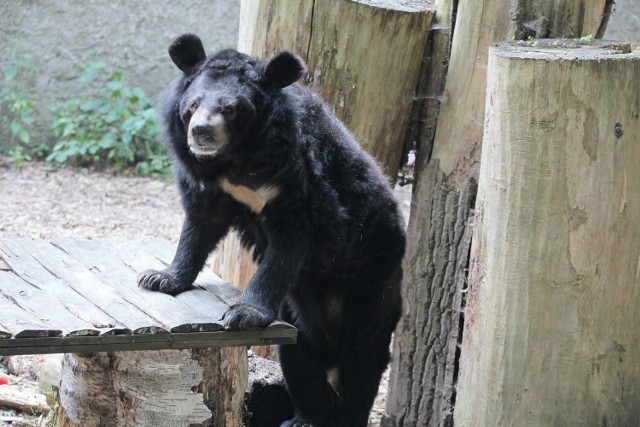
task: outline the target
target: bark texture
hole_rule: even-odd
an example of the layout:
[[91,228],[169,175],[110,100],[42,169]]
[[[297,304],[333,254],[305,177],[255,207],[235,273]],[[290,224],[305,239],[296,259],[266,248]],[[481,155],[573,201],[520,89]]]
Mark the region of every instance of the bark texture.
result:
[[244,396],[248,383],[248,375],[247,352],[246,347],[227,347],[223,348],[206,348],[193,350],[193,357],[203,370],[202,380],[196,391],[201,393],[205,404],[211,412],[211,418],[202,424],[208,427],[241,426],[244,413]]
[[[465,279],[470,242],[470,220],[473,213],[475,186],[479,172],[484,115],[487,57],[491,43],[512,39],[516,28],[524,26],[525,20],[545,19],[544,13],[579,8],[578,24],[545,17],[550,23],[547,28],[548,32],[573,37],[597,33],[606,23],[606,0],[576,2],[569,0],[560,2],[484,0],[477,2],[438,3],[438,15],[441,7],[451,7],[454,24],[444,90],[427,92],[426,98],[440,101],[439,116],[436,103],[426,104],[424,111],[425,126],[417,147],[414,193],[409,224],[409,244],[405,262],[406,268],[404,287],[405,312],[396,333],[391,382],[384,426],[448,426],[453,424],[452,409],[458,400],[455,388],[460,356],[465,307]],[[430,58],[443,58],[442,49],[449,49],[448,42],[435,44]],[[439,72],[433,77],[445,79],[445,73]],[[431,87],[443,87],[432,80]]]
[[511,2],[510,9],[510,25],[509,32],[514,35],[515,40],[526,40],[530,38],[574,38],[591,34],[599,39],[603,37],[614,1],[610,0],[595,1],[591,0],[568,0],[560,1],[536,0],[520,0]]
[[542,41],[534,43],[506,44],[492,48],[489,71],[486,125],[471,261],[471,303],[467,312],[455,421],[460,425],[510,425],[517,419],[519,426],[597,425],[635,425],[640,418],[640,333],[636,327],[640,322],[640,201],[634,194],[640,193],[640,147],[637,136],[640,132],[640,52],[631,54],[629,45],[597,42],[584,45],[560,41]]
[[59,393],[59,405],[56,412],[56,416],[59,426],[64,427],[95,426],[116,427],[116,403],[114,394],[104,391],[113,390],[112,365],[112,358],[110,353],[98,353],[93,355],[66,354],[63,363],[63,368]]
[[[455,397],[454,383],[456,374],[455,351],[459,338],[463,292],[465,284],[468,251],[471,235],[467,222],[476,192],[475,182],[472,178],[462,190],[448,183],[445,178],[436,168],[429,168],[422,177],[434,186],[424,186],[413,195],[426,201],[419,212],[415,212],[408,230],[409,246],[416,249],[404,261],[404,275],[429,286],[412,286],[404,288],[405,313],[398,328],[394,342],[394,354],[386,415],[382,426],[452,426],[453,408]],[[430,218],[431,228],[422,227],[423,221]],[[423,301],[428,303],[426,310]]]
[[247,383],[246,350],[242,347],[192,350],[174,350],[81,354],[66,354],[64,358],[57,413],[58,424],[63,427],[124,426],[183,426],[187,425],[219,427],[241,425],[242,415],[242,401]]

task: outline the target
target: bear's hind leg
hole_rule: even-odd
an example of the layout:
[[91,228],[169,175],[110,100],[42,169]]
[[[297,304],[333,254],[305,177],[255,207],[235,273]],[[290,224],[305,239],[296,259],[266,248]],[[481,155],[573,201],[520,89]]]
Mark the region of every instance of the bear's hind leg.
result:
[[337,427],[366,427],[371,409],[378,391],[380,381],[389,361],[389,340],[376,340],[375,344],[363,338],[361,334],[355,333],[352,339],[360,341],[352,341],[348,348],[345,348],[339,366],[339,375],[342,409]]
[[281,427],[301,427],[305,426],[320,427],[326,427],[338,407],[338,399],[336,393],[328,382],[326,368],[317,355],[310,351],[302,336],[300,336],[296,345],[279,345],[279,358],[288,389],[294,405],[295,411],[294,419],[284,422]]
[[369,283],[371,289],[381,289],[382,293],[371,299],[361,298],[347,302],[350,309],[345,311],[338,367],[339,385],[342,409],[337,427],[367,427],[369,415],[378,391],[380,380],[390,361],[390,346],[391,338],[401,312],[401,306],[399,292],[399,274],[393,274],[391,278],[381,283]]

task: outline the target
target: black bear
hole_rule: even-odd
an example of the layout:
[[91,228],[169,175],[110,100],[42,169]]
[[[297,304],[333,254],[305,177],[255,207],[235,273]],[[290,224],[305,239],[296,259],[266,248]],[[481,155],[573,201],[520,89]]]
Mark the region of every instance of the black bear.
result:
[[265,327],[278,316],[298,327],[298,344],[279,347],[279,359],[295,409],[295,416],[281,426],[366,426],[382,373],[388,364],[390,339],[401,313],[401,261],[405,248],[404,222],[388,180],[379,167],[315,93],[295,83],[307,70],[303,61],[293,54],[285,51],[266,61],[228,49],[207,57],[199,37],[185,33],[169,46],[170,58],[184,74],[166,94],[162,115],[185,218],[175,258],[164,271],[144,271],[137,280],[141,287],[174,295],[189,289],[209,255],[231,227],[238,231],[244,247],[252,247],[259,266],[240,299],[222,318],[227,328]]

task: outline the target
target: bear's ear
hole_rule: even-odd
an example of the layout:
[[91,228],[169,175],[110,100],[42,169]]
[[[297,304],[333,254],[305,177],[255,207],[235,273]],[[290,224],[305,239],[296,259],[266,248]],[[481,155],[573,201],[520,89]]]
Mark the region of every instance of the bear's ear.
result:
[[172,60],[177,67],[186,74],[190,74],[193,70],[196,64],[205,58],[206,56],[201,39],[197,36],[193,34],[183,34],[173,41],[169,47],[169,54]]
[[298,80],[306,71],[306,67],[301,58],[291,52],[285,51],[278,54],[271,59],[267,65],[265,71],[265,78],[268,83],[279,88],[283,88],[290,85]]

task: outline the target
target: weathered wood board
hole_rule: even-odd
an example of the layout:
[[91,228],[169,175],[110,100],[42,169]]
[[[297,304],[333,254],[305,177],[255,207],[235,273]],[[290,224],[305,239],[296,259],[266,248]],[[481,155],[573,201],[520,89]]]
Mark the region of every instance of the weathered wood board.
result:
[[116,240],[95,241],[71,238],[59,238],[48,241],[38,239],[24,238],[20,239],[0,239],[0,355],[58,353],[76,353],[157,349],[170,349],[295,343],[297,331],[290,325],[277,321],[265,329],[253,330],[225,330],[221,318],[226,309],[238,300],[241,291],[218,278],[206,267],[192,289],[175,297],[138,288],[135,278],[140,271],[150,268],[162,268],[171,262],[175,249],[168,242],[150,238],[132,241]]

